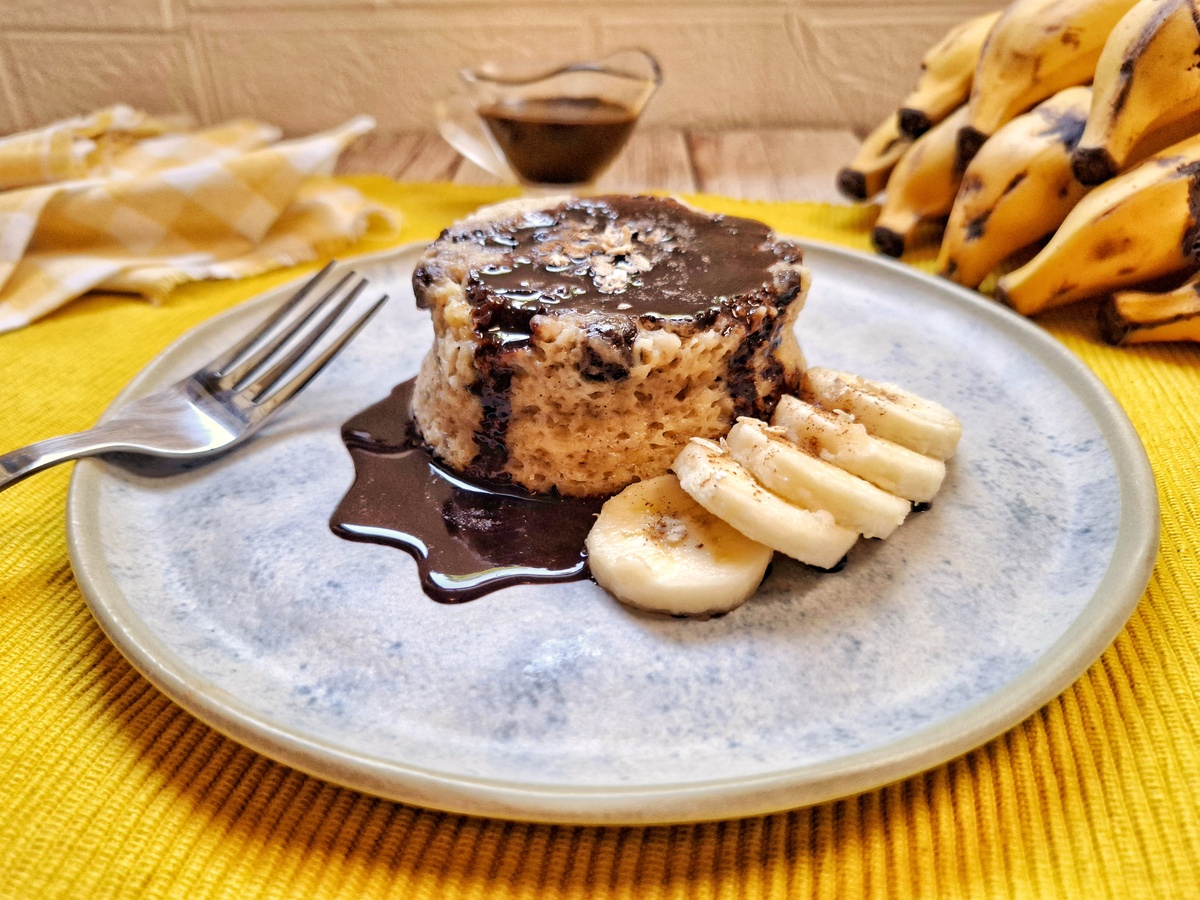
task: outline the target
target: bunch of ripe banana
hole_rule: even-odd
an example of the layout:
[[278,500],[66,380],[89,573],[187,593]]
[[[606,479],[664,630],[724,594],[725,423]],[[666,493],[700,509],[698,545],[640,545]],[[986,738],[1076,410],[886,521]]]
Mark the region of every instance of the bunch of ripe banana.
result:
[[1014,0],[1007,8],[960,24],[925,54],[915,91],[864,141],[856,158],[838,176],[839,189],[854,200],[868,200],[886,191],[872,238],[876,249],[891,256],[940,239],[939,274],[968,287],[993,286],[995,295],[1026,316],[1087,297],[1101,297],[1100,332],[1113,344],[1200,338],[1200,0]]

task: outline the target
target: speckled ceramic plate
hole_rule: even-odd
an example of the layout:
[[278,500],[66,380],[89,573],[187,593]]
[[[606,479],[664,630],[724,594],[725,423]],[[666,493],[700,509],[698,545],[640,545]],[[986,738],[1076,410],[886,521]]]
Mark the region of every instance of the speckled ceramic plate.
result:
[[[116,645],[160,689],[201,719],[258,751],[323,778],[382,796],[450,811],[567,823],[649,823],[743,816],[813,803],[873,788],[949,760],[1009,728],[1068,686],[1116,636],[1146,586],[1158,543],[1157,497],[1141,442],[1111,396],[1073,356],[1034,326],[977,296],[889,261],[811,244],[814,285],[800,333],[809,361],[896,382],[950,406],[964,420],[963,444],[933,509],[910,518],[887,542],[860,541],[840,574],[820,574],[783,559],[751,602],[718,621],[682,621],[633,615],[590,582],[511,588],[460,606],[438,605],[421,593],[412,559],[400,550],[339,540],[327,522],[354,475],[338,426],[414,373],[432,335],[408,288],[412,250],[368,267],[374,285],[388,284],[394,298],[358,341],[257,440],[216,464],[168,479],[139,477],[95,459],[78,464],[71,484],[68,524],[72,563],[95,615]],[[263,313],[264,297],[206,323],[167,350],[132,383],[116,404],[158,387],[201,363]]]

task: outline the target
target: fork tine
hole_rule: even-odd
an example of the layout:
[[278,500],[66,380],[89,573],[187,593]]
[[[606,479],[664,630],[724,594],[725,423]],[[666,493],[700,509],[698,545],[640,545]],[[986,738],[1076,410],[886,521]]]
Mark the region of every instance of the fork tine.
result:
[[[348,282],[357,275],[352,271],[345,274],[335,285],[279,332],[266,335],[260,343],[252,348],[240,359],[236,360],[230,368],[221,374],[218,380],[218,387],[229,389],[237,388],[250,375],[260,369],[265,362],[282,350],[285,345],[304,329],[333,302]],[[338,308],[346,308],[344,302]],[[323,327],[329,327],[327,321]]]
[[286,301],[255,330],[232,348],[209,363],[206,369],[219,375],[272,329],[311,292],[314,287],[330,270],[336,262],[332,260],[307,282]]
[[267,357],[265,361],[270,363],[270,368],[258,374],[251,383],[237,386],[238,392],[252,401],[266,392],[296,364],[298,360],[320,340],[356,299],[369,282],[364,278],[357,283],[346,296],[331,307],[327,303],[328,297],[322,299],[322,305],[306,316],[302,326],[320,309],[322,316],[304,332],[298,327],[294,332],[298,337],[294,344],[281,358],[275,359]]
[[[260,422],[293,397],[320,373],[323,369],[358,332],[372,319],[388,298],[385,294],[353,322],[315,358],[306,366],[266,397],[254,401],[254,408],[251,417],[254,423]],[[261,392],[257,397],[263,397]]]
[[314,316],[345,284],[354,274],[349,272],[296,320],[277,333],[278,326],[304,302],[335,264],[331,262],[290,297],[250,335],[225,354],[212,362],[207,368],[217,379],[219,388],[230,388],[261,364],[263,360],[274,353]]

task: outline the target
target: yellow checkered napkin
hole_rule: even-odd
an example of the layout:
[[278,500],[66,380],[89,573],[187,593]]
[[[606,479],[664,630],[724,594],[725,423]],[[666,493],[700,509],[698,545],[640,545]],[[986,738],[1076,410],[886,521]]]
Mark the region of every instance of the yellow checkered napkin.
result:
[[239,278],[334,252],[358,238],[372,225],[395,229],[394,216],[356,190],[329,178],[340,153],[353,139],[375,127],[372,119],[362,115],[331,131],[285,142],[275,127],[244,119],[197,131],[175,120],[154,118],[122,105],[0,140],[0,332],[17,329],[91,289],[135,293],[155,300],[184,280]]

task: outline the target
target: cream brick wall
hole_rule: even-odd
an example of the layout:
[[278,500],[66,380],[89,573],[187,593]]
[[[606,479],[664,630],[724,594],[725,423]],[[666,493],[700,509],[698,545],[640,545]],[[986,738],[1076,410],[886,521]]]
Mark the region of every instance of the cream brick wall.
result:
[[922,51],[957,21],[996,6],[975,0],[860,0],[850,3],[827,0],[615,0],[602,4],[583,0],[191,0],[0,0],[0,133],[18,130],[119,101],[160,113],[187,111],[205,123],[243,115],[269,120],[296,134],[326,127],[360,111],[375,115],[384,131],[410,131],[430,128],[430,103],[455,87],[457,68],[483,59],[544,58],[549,62],[593,56],[626,46],[642,45],[659,55],[665,74],[665,85],[648,110],[647,123],[712,128],[756,125],[870,126],[911,86]]

